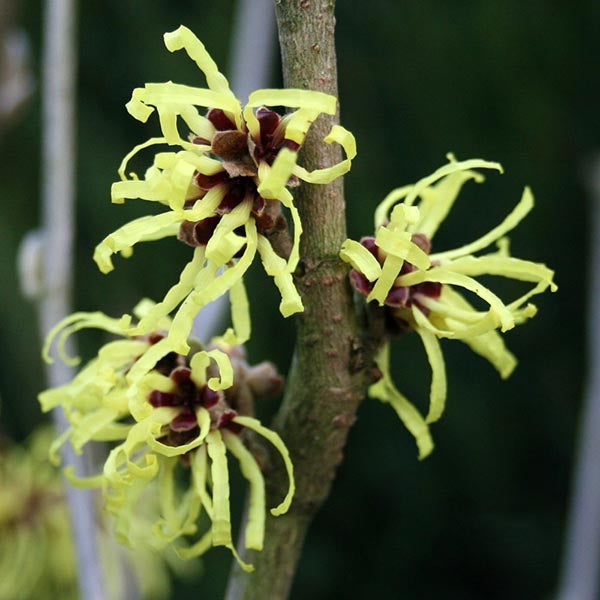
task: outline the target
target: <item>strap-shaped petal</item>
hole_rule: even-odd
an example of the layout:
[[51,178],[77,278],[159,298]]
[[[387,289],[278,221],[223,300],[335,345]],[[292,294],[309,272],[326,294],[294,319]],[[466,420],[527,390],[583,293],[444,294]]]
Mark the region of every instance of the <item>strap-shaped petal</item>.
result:
[[395,204],[406,197],[412,189],[412,185],[402,186],[391,191],[377,207],[374,214],[374,227],[377,231],[381,226],[385,226],[389,221],[389,214]]
[[160,321],[174,310],[194,288],[194,284],[197,277],[204,264],[204,247],[199,247],[194,249],[193,259],[185,266],[180,275],[179,282],[170,288],[162,301],[154,305],[139,322],[132,332],[137,335],[152,332],[158,330]]
[[213,430],[208,435],[206,439],[208,454],[211,461],[211,470],[213,497],[213,504],[212,527],[213,537],[212,542],[214,546],[228,546],[232,545],[231,532],[231,525],[229,495],[230,497],[229,475],[226,456],[226,449],[219,430]]
[[389,367],[389,358],[390,354],[389,343],[385,343],[375,361],[382,374],[381,379],[369,387],[369,395],[391,405],[402,422],[415,439],[417,446],[420,460],[426,458],[432,451],[434,447],[428,425],[414,405],[403,395],[396,388],[391,377]]
[[320,113],[334,115],[338,103],[335,97],[321,92],[296,89],[262,89],[251,93],[243,113],[245,121],[249,131],[254,138],[258,139],[260,128],[253,109],[262,106],[274,106],[299,107],[297,111],[288,116],[286,123],[285,137],[301,144],[310,125]]
[[292,275],[289,271],[287,262],[276,254],[266,236],[258,235],[258,249],[263,266],[268,275],[272,276],[281,294],[281,301],[279,307],[281,314],[286,317],[304,310],[301,298],[294,284]]
[[271,513],[276,517],[287,512],[292,501],[295,490],[294,468],[289,455],[289,452],[283,441],[277,433],[263,426],[258,420],[251,417],[237,415],[232,421],[254,431],[269,441],[278,451],[284,462],[289,482],[288,491],[284,499],[278,506],[271,509]]
[[415,201],[422,191],[441,179],[456,172],[480,168],[494,169],[503,174],[503,168],[499,163],[486,161],[481,159],[473,159],[462,161],[456,161],[452,155],[449,155],[450,162],[437,170],[432,174],[420,180],[413,186],[411,191],[406,195],[405,204],[410,207]]
[[351,265],[355,269],[364,275],[371,282],[376,280],[381,274],[382,269],[379,263],[372,253],[360,243],[354,240],[346,239],[342,245],[340,252],[340,258]]
[[224,75],[220,72],[216,64],[206,49],[204,45],[194,34],[190,29],[181,24],[175,31],[164,33],[164,42],[166,47],[170,52],[174,52],[183,49],[205,75],[209,88],[221,93],[234,97],[230,89],[228,82]]
[[246,549],[262,550],[265,532],[265,485],[263,476],[259,466],[251,453],[244,445],[237,435],[225,430],[222,435],[227,448],[238,460],[241,472],[250,485],[248,507],[248,514],[245,532],[245,545]]
[[375,300],[379,303],[380,306],[383,306],[388,294],[397,278],[404,262],[403,258],[394,255],[390,255],[386,257],[381,273],[374,286],[367,298],[368,302]]
[[504,219],[502,223],[494,228],[485,235],[470,243],[452,250],[431,254],[431,261],[445,261],[472,254],[489,246],[501,238],[518,225],[525,216],[530,212],[534,205],[534,198],[530,188],[526,187],[520,201],[510,214]]
[[[466,337],[462,339],[472,350],[490,362],[497,371],[504,380],[510,376],[517,364],[516,358],[506,347],[501,335],[497,332],[493,330],[477,336]],[[459,293],[450,287],[446,286],[443,293],[444,300],[452,305],[465,311],[469,310],[476,312],[465,298]]]
[[421,338],[424,347],[432,370],[432,377],[430,391],[430,403],[426,421],[429,424],[438,420],[443,413],[445,405],[447,392],[447,383],[446,378],[445,365],[439,342],[436,336],[427,329],[417,328],[417,332]]
[[427,281],[460,286],[474,293],[488,303],[500,322],[502,331],[506,331],[513,328],[515,324],[513,315],[507,306],[503,303],[501,299],[490,290],[474,279],[441,267],[434,267],[426,271],[417,271],[398,277],[397,284],[403,286],[410,286]]
[[308,171],[299,165],[295,165],[292,173],[304,181],[315,184],[326,184],[331,182],[348,172],[351,167],[352,161],[356,156],[357,152],[356,147],[356,141],[352,133],[347,130],[343,127],[338,125],[334,125],[329,134],[323,139],[327,143],[337,143],[341,145],[347,158],[330,167]]
[[417,231],[426,235],[429,239],[433,237],[453,206],[464,184],[472,179],[478,183],[484,182],[484,176],[476,171],[465,170],[453,173],[443,178],[436,184],[428,188],[423,189],[420,194],[422,200],[419,204],[420,213],[420,221],[410,229],[413,231]]
[[182,354],[189,352],[189,346],[186,340],[191,330],[193,319],[201,308],[225,293],[242,277],[251,264],[257,250],[257,238],[256,225],[252,217],[245,223],[246,243],[246,248],[242,256],[233,266],[225,268],[222,274],[214,278],[204,287],[199,289],[197,285],[195,291],[190,294],[182,304],[174,317],[168,338],[173,350]]
[[233,345],[240,345],[244,343],[250,338],[251,330],[251,321],[249,309],[249,303],[243,279],[240,279],[231,287],[230,292],[231,314],[234,338]]
[[67,340],[70,335],[80,330],[88,328],[96,328],[117,334],[122,334],[130,322],[127,318],[116,319],[109,317],[100,311],[95,312],[76,312],[64,318],[50,330],[46,337],[42,351],[42,356],[46,362],[52,363],[53,359],[50,355],[49,351],[54,340],[58,337],[57,348],[59,355],[66,364],[73,365],[77,365],[80,361],[80,357],[69,357],[65,351],[65,345]]

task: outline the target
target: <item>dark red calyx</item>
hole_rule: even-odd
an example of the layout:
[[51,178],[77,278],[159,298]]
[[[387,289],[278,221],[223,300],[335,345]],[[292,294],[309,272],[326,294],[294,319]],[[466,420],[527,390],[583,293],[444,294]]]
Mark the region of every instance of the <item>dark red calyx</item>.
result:
[[253,202],[252,211],[253,215],[258,216],[262,216],[263,213],[266,207],[266,200],[257,193],[254,195]]
[[[216,210],[220,214],[225,214],[230,212],[244,200],[248,190],[247,180],[246,178],[238,177],[239,178],[232,179],[227,192]],[[251,185],[255,185],[253,181]]]
[[211,389],[207,386],[204,386],[201,392],[201,402],[204,407],[208,409],[214,406],[218,403],[220,399],[220,395],[218,392]]
[[191,140],[193,144],[202,145],[206,145],[210,146],[211,144],[210,140],[207,139],[199,136],[195,136]]
[[207,117],[217,130],[218,131],[224,131],[236,129],[235,125],[226,114],[222,109],[218,109],[210,109],[207,114]]
[[158,332],[154,332],[148,335],[148,342],[152,345],[153,345],[165,338],[165,335],[161,333]]
[[177,432],[189,431],[197,426],[197,421],[196,414],[190,408],[186,408],[181,412],[173,419],[169,425],[170,429]]
[[206,175],[199,173],[195,174],[195,181],[198,186],[204,190],[208,190],[218,185],[227,181],[229,177],[226,171],[222,171],[213,175]]
[[223,412],[218,421],[217,426],[219,428],[225,428],[237,434],[241,431],[243,427],[232,420],[237,416],[237,412],[233,410],[228,410]]
[[393,287],[388,294],[385,301],[385,304],[392,307],[402,307],[406,306],[410,296],[410,292],[408,287]]
[[352,286],[360,293],[364,295],[368,295],[373,288],[374,284],[370,282],[363,274],[353,268],[350,272],[350,281]]
[[424,282],[411,287],[413,295],[418,293],[426,296],[432,298],[436,298],[440,297],[442,288],[442,284],[438,282]]
[[170,377],[175,383],[180,384],[189,383],[191,380],[191,369],[187,367],[178,367],[170,373]]
[[375,241],[375,237],[371,236],[365,236],[360,239],[360,244],[372,253],[374,257],[378,259],[378,249]]
[[268,143],[272,138],[280,122],[280,117],[276,112],[272,111],[265,107],[260,107],[256,113],[256,117],[259,122],[261,141],[264,144]]
[[200,221],[193,222],[191,221],[182,221],[178,234],[178,239],[188,245],[193,247],[204,246],[207,244],[215,230],[221,218],[217,216],[215,217],[209,217]]
[[180,400],[175,393],[162,392],[158,390],[152,390],[149,395],[148,398],[149,403],[155,408],[168,406],[169,407],[177,406],[180,404]]
[[288,139],[284,139],[282,143],[281,144],[280,148],[287,148],[295,152],[300,148],[300,144],[292,140]]

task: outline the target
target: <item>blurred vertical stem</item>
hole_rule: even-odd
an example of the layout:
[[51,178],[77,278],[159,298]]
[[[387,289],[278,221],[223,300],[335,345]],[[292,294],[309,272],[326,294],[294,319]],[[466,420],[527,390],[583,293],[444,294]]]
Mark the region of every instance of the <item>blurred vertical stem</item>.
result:
[[587,328],[588,356],[586,392],[579,423],[578,446],[574,471],[572,496],[565,539],[563,562],[557,600],[594,600],[598,598],[600,559],[600,469],[597,462],[600,452],[600,311],[596,302],[600,293],[600,156],[595,158],[589,170],[589,185],[592,199],[591,248],[590,270],[588,279],[590,283],[588,302]]
[[[305,309],[297,318],[297,343],[295,359],[282,406],[273,426],[282,436],[294,461],[297,490],[289,513],[278,517],[267,515],[265,545],[262,552],[241,552],[256,568],[251,575],[234,566],[226,595],[227,600],[283,600],[288,597],[308,526],[329,493],[358,404],[365,394],[367,382],[363,371],[353,372],[352,366],[361,347],[347,274],[347,267],[338,257],[339,248],[346,237],[345,212],[342,179],[326,186],[301,184],[296,197],[304,229],[301,247],[301,263],[296,274],[296,284],[302,295]],[[285,87],[317,90],[337,96],[337,70],[334,40],[334,0],[280,0],[275,2]],[[311,128],[303,147],[301,160],[308,169],[327,167],[341,160],[341,149],[336,145],[323,144],[322,139],[339,120],[339,115],[321,117]],[[280,461],[272,455],[266,470],[268,506],[276,506],[287,490],[287,479]]]
[[[43,288],[39,307],[42,336],[70,311],[74,225],[74,171],[75,167],[74,134],[76,53],[75,48],[75,0],[47,0],[45,7],[43,58],[43,127],[42,140]],[[101,600],[105,598],[96,535],[94,498],[90,490],[77,489],[67,485],[66,490],[78,565],[80,596],[82,600]],[[58,361],[47,367],[48,385],[54,387],[73,379],[73,372],[71,368]],[[63,463],[74,465],[77,474],[85,475],[85,465],[81,456],[77,456],[68,445],[63,445]],[[64,413],[59,407],[52,413],[59,434],[64,432],[68,426]]]

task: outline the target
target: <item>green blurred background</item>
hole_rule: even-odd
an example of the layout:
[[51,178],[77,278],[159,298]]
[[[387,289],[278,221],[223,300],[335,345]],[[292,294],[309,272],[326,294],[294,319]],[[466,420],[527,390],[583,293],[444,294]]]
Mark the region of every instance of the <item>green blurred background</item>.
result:
[[[449,377],[448,408],[441,422],[433,428],[437,450],[424,463],[418,463],[413,441],[389,408],[369,399],[363,403],[331,496],[310,531],[291,598],[321,600],[336,598],[471,599],[547,599],[556,586],[579,410],[585,377],[585,314],[587,307],[587,253],[590,198],[586,183],[590,162],[600,148],[599,93],[598,76],[600,8],[596,2],[544,0],[517,1],[372,0],[368,3],[338,2],[337,33],[342,121],[357,136],[359,154],[346,180],[349,232],[354,237],[370,233],[372,208],[391,188],[414,181],[442,165],[449,150],[461,158],[481,157],[502,162],[506,175],[490,174],[484,186],[469,184],[436,241],[436,249],[459,245],[490,229],[514,207],[525,184],[532,185],[537,207],[511,237],[513,254],[548,264],[556,269],[559,292],[536,299],[541,314],[505,337],[521,363],[509,381],[501,381],[490,366],[456,341],[443,342]],[[112,229],[145,211],[139,202],[111,206],[108,192],[123,154],[157,131],[157,122],[141,125],[123,109],[133,87],[151,80],[204,84],[189,59],[165,51],[161,35],[183,22],[195,31],[227,74],[234,1],[87,0],[79,6],[78,200],[75,308],[85,310],[101,309],[118,316],[144,295],[158,299],[175,280],[188,252],[184,246],[170,241],[145,245],[107,277],[100,274],[90,258],[95,244]],[[2,218],[0,224],[0,349],[1,428],[19,440],[43,419],[35,398],[44,385],[35,308],[20,295],[15,264],[20,239],[39,223],[40,89],[0,137]],[[280,319],[274,287],[257,267],[249,276],[254,332],[248,351],[253,362],[269,358],[285,373],[292,355],[293,323]],[[395,352],[396,378],[401,390],[422,407],[426,401],[430,370],[418,340],[406,338]],[[179,583],[173,598],[222,598],[230,557],[228,552],[218,549],[206,555],[203,578],[197,583]],[[34,71],[39,82],[42,5],[38,0],[16,2],[16,22],[26,30],[32,45]],[[85,355],[100,341],[92,333],[80,337]],[[278,65],[272,81],[281,80]],[[276,405],[264,406],[266,416]]]

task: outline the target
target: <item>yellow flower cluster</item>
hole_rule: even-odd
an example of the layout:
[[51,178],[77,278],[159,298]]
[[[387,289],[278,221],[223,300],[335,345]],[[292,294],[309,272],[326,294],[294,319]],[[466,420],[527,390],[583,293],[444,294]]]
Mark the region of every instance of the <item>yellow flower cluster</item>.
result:
[[[0,600],[24,599],[73,600],[79,597],[77,580],[76,559],[71,539],[69,519],[62,481],[59,472],[47,461],[47,449],[52,437],[52,431],[44,428],[35,431],[23,446],[3,440],[0,452]],[[103,570],[106,574],[106,590],[108,598],[122,598],[126,583],[123,579],[123,561],[129,566],[143,596],[157,599],[170,597],[170,579],[167,566],[182,571],[183,562],[174,555],[155,551],[144,514],[156,500],[148,493],[142,500],[130,522],[130,535],[136,546],[136,553],[121,547],[116,553],[108,522],[103,519],[99,544]]]
[[[327,183],[347,172],[356,153],[354,136],[336,124],[323,141],[340,143],[348,158],[334,166],[309,172],[297,163],[298,152],[312,123],[321,113],[334,114],[338,103],[333,96],[313,91],[293,89],[265,89],[252,92],[244,108],[230,89],[227,81],[201,43],[188,28],[182,26],[165,36],[165,46],[172,52],[183,49],[206,77],[207,89],[172,83],[154,83],[135,89],[127,108],[131,115],[144,123],[156,110],[163,135],[149,140],[133,149],[125,158],[119,170],[121,180],[112,186],[112,201],[118,203],[134,198],[164,205],[168,211],[136,219],[107,236],[96,248],[94,258],[103,273],[113,270],[112,255],[118,252],[127,257],[136,243],[176,236],[194,248],[193,258],[182,271],[179,282],[171,288],[163,300],[139,323],[136,334],[154,331],[159,319],[175,310],[179,304],[169,335],[172,347],[179,352],[187,352],[186,340],[194,317],[203,306],[230,290],[233,309],[240,326],[238,342],[243,342],[249,333],[249,318],[244,311],[242,277],[258,252],[266,272],[273,278],[281,293],[280,311],[286,317],[303,310],[302,302],[291,278],[299,259],[299,244],[302,226],[289,186],[298,185],[299,180],[317,184]],[[293,244],[288,258],[279,257],[269,242],[269,231],[281,224],[281,206],[289,210],[293,223]],[[169,148],[154,155],[153,163],[141,179],[134,173],[127,174],[127,164],[139,151],[158,144]],[[283,118],[267,106],[296,108]],[[184,140],[179,131],[180,119],[191,134]],[[208,107],[207,115],[201,115],[197,107]]]
[[[103,487],[107,509],[117,517],[117,535],[123,543],[131,543],[130,528],[141,497],[150,481],[157,482],[160,501],[159,513],[152,527],[155,538],[165,547],[177,540],[177,553],[184,558],[199,556],[212,546],[226,546],[237,556],[231,537],[227,452],[235,457],[250,487],[249,515],[245,533],[245,548],[260,550],[263,544],[265,513],[265,487],[260,467],[242,440],[250,430],[272,443],[281,455],[289,476],[289,490],[282,502],[270,511],[276,516],[288,511],[294,492],[293,469],[287,449],[276,433],[264,427],[253,417],[239,413],[236,394],[228,394],[233,385],[232,348],[222,339],[214,340],[216,347],[206,351],[195,345],[187,356],[171,352],[157,360],[148,361],[152,348],[165,343],[170,321],[165,317],[160,323],[161,329],[149,336],[126,337],[105,344],[94,358],[68,384],[40,393],[40,402],[45,412],[61,404],[71,425],[52,447],[54,457],[60,445],[68,440],[78,453],[90,441],[115,442],[100,475],[83,480],[77,479],[67,467],[66,476],[76,485]],[[60,350],[73,330],[96,327],[116,333],[123,331],[123,320],[112,319],[100,313],[75,313],[56,326],[46,341],[46,354],[56,338]],[[134,311],[141,320],[155,305],[144,300]],[[207,523],[197,541],[190,545],[188,537],[198,535],[203,515]],[[175,480],[187,479],[187,489],[179,494]],[[252,568],[239,561],[244,568]]]
[[[353,266],[350,276],[355,289],[382,307],[393,333],[414,330],[421,337],[432,371],[429,410],[425,420],[418,411],[395,387],[389,373],[389,343],[385,344],[377,360],[383,377],[369,388],[371,395],[392,405],[417,442],[421,459],[434,449],[428,425],[442,417],[447,390],[445,366],[438,338],[458,339],[489,361],[505,379],[516,367],[516,359],[507,349],[498,331],[505,332],[536,314],[536,307],[528,302],[531,297],[549,288],[554,292],[553,272],[544,265],[510,256],[507,235],[533,208],[533,196],[529,188],[525,188],[520,202],[500,224],[476,240],[455,249],[431,253],[431,241],[454,204],[463,185],[470,180],[481,182],[485,178],[473,169],[492,169],[502,172],[500,164],[477,159],[458,162],[453,155],[448,155],[449,163],[416,183],[393,190],[379,205],[375,213],[375,237],[364,237],[360,242],[346,239],[339,256]],[[503,302],[497,295],[475,278],[482,275],[500,276],[534,284],[530,290],[510,303]],[[460,287],[485,302],[487,309],[478,310],[459,292]],[[495,243],[498,249],[482,255],[475,255]]]

